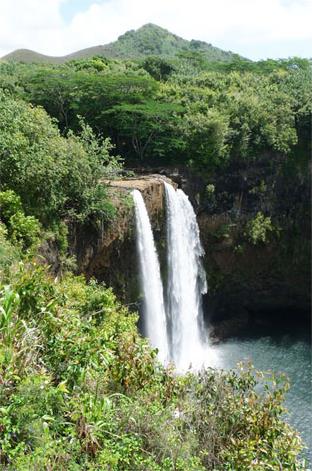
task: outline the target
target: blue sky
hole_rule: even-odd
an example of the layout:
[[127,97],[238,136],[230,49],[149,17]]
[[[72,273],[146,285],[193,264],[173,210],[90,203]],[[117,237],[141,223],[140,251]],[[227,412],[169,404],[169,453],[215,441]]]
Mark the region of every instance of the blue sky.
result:
[[200,39],[226,50],[231,50],[251,59],[278,58],[293,56],[312,57],[312,0],[89,0],[0,0],[0,57],[16,48],[27,48],[51,55],[63,55],[83,48],[114,41],[127,30],[138,28],[148,22],[153,22],[186,39]]
[[103,1],[99,0],[67,0],[66,2],[62,3],[60,7],[60,11],[62,16],[66,22],[70,22],[78,12],[82,12],[87,10],[92,4],[95,4],[104,3]]

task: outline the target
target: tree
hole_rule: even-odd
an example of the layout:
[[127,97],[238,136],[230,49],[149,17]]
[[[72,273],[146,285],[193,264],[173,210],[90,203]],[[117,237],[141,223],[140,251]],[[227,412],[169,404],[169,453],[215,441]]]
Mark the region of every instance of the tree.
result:
[[205,113],[201,112],[193,112],[189,109],[184,118],[182,124],[182,130],[187,143],[187,152],[190,157],[190,163],[197,168],[204,168],[218,166],[228,157],[228,150],[227,141],[229,133],[228,119],[215,110],[209,110]]
[[68,138],[61,137],[56,125],[42,108],[34,107],[21,100],[17,100],[0,91],[0,189],[5,190],[9,189],[13,190],[20,196],[26,213],[34,215],[43,223],[47,225],[63,217],[69,217],[83,220],[92,214],[105,217],[112,214],[112,209],[106,197],[105,187],[99,182],[100,178],[106,175],[106,171],[118,173],[120,169],[120,165],[116,159],[110,156],[111,145],[109,140],[97,141],[89,126],[83,126],[81,135],[77,136],[71,132]]
[[174,104],[162,103],[158,103],[154,101],[147,101],[142,104],[129,105],[125,104],[116,106],[106,112],[110,117],[111,123],[115,128],[120,140],[126,140],[132,147],[134,152],[142,163],[145,159],[146,155],[149,150],[149,155],[155,158],[165,155],[168,159],[173,147],[179,148],[181,142],[175,132],[176,124],[179,120],[179,115],[183,111],[183,107]]
[[105,121],[105,111],[115,105],[127,103],[140,103],[154,94],[158,84],[149,76],[141,76],[134,73],[127,75],[120,73],[102,74],[87,70],[77,71],[73,68],[66,68],[62,67],[50,69],[45,67],[35,72],[31,71],[24,76],[25,82],[25,97],[34,104],[43,106],[49,114],[57,119],[61,128],[65,133],[68,129],[79,130],[79,116],[84,117],[90,126],[99,132],[110,131],[109,123]]
[[154,56],[149,56],[143,61],[142,65],[145,70],[156,80],[160,81],[168,79],[171,74],[175,71],[175,67],[168,61],[160,57]]

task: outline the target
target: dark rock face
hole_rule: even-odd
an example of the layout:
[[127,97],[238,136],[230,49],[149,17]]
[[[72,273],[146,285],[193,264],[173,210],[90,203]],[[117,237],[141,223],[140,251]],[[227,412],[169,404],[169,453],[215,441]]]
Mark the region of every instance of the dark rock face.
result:
[[[302,170],[287,167],[281,157],[276,156],[272,165],[272,156],[264,156],[251,167],[235,164],[223,171],[209,175],[195,175],[184,169],[162,169],[161,171],[175,181],[189,196],[196,210],[203,245],[206,253],[204,263],[208,278],[209,291],[204,300],[205,314],[212,336],[219,338],[235,335],[255,325],[267,325],[279,323],[302,323],[309,328],[311,299],[310,290],[310,179],[306,168]],[[253,221],[259,212],[270,218],[273,230],[267,232],[265,242],[260,240],[253,244],[248,233],[248,224]]]
[[[246,326],[256,323],[269,323],[293,321],[307,323],[310,318],[311,297],[310,292],[310,193],[309,177],[288,175],[282,167],[273,171],[267,164],[259,167],[233,172],[228,178],[222,177],[216,180],[217,191],[214,212],[207,204],[199,213],[198,218],[206,254],[205,262],[210,284],[210,291],[207,303],[209,307],[208,314],[213,323],[226,323],[230,318],[245,319]],[[259,212],[270,218],[274,230],[268,233],[265,241],[251,242],[248,232],[248,224],[253,221]]]
[[[113,200],[117,208],[116,218],[106,226],[95,224],[70,229],[71,238],[70,243],[71,252],[77,259],[79,272],[84,273],[88,278],[94,277],[112,287],[123,302],[137,308],[140,301],[140,296],[136,247],[134,210],[130,193],[134,187],[142,192],[150,218],[162,267],[166,266],[164,189],[163,181],[167,176],[187,193],[196,211],[203,245],[206,253],[204,263],[207,274],[209,291],[204,300],[205,315],[212,336],[217,339],[239,334],[255,325],[261,325],[302,323],[308,327],[310,316],[310,187],[308,175],[303,172],[288,172],[283,163],[271,165],[267,157],[250,168],[234,166],[218,174],[195,175],[184,169],[157,169],[158,175],[150,174],[151,169],[146,170],[146,176],[109,182]],[[274,230],[267,233],[265,242],[260,240],[254,244],[248,235],[248,225],[259,212],[270,218]]]

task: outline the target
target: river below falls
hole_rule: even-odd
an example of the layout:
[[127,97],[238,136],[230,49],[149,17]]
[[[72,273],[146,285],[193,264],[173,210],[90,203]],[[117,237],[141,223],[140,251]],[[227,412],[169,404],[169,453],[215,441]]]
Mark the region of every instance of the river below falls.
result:
[[275,334],[255,337],[235,338],[222,342],[209,348],[208,354],[210,358],[207,363],[212,367],[226,369],[233,368],[241,361],[251,361],[254,367],[259,370],[286,374],[290,382],[290,390],[286,393],[285,403],[288,413],[285,419],[298,430],[306,445],[307,449],[304,455],[309,461],[309,470],[312,466],[312,403],[311,344],[309,336],[302,332],[281,335]]

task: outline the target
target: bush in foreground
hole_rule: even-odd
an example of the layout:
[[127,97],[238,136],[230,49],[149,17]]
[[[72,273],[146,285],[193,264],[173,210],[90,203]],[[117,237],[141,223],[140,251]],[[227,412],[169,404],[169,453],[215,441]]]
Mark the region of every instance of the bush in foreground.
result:
[[[248,367],[229,372],[208,370],[196,375],[176,376],[170,368],[165,369],[156,360],[156,354],[138,334],[136,327],[137,317],[119,304],[111,290],[94,282],[86,283],[83,277],[68,275],[59,281],[50,278],[44,268],[31,263],[11,270],[10,284],[2,283],[0,291],[0,462],[4,470],[148,470],[152,471],[169,470],[191,471],[210,470],[256,470],[305,469],[298,459],[301,443],[297,434],[281,420],[283,394],[287,386],[283,380],[270,377],[262,378]],[[262,384],[261,392],[255,392],[259,380]]]

